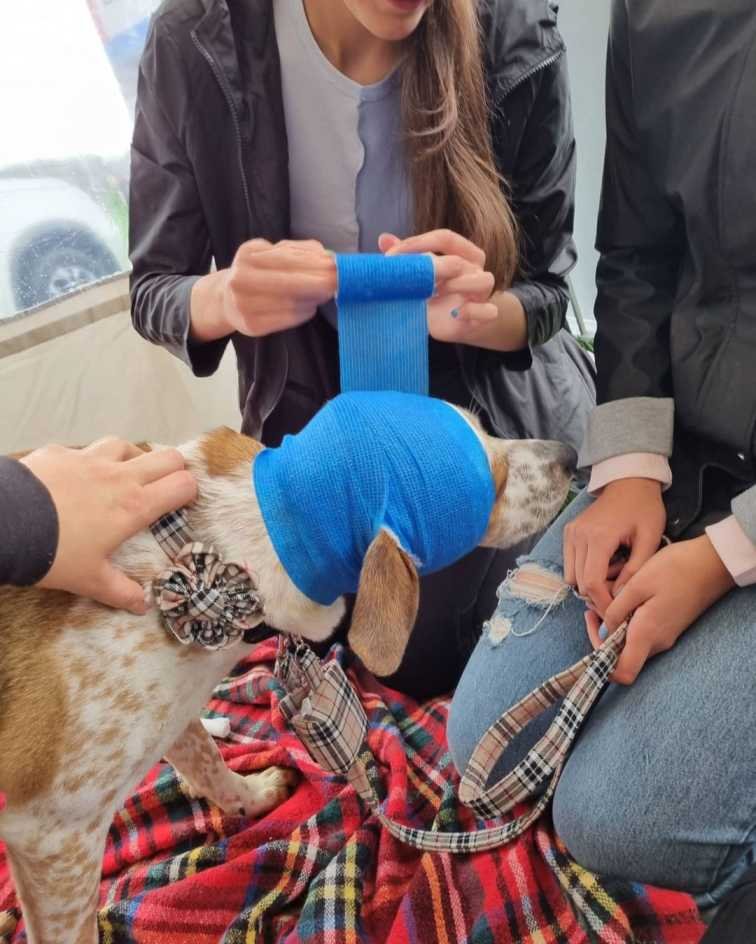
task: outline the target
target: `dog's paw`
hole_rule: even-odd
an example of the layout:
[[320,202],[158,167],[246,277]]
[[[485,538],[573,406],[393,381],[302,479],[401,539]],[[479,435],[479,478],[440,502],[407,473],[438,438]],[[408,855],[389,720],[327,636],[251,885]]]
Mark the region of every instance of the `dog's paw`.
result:
[[234,801],[228,806],[224,805],[224,811],[250,817],[256,817],[268,812],[287,799],[298,782],[298,776],[294,770],[274,766],[263,771],[245,775],[237,775]]

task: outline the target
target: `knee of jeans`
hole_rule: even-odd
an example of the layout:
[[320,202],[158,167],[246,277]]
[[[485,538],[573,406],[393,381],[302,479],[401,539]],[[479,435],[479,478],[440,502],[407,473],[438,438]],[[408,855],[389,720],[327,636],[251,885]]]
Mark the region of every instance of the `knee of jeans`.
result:
[[570,588],[565,582],[558,565],[526,557],[519,560],[517,569],[511,572],[498,589],[499,604],[493,616],[483,625],[483,639],[491,647],[496,648],[512,639],[519,639],[533,635],[546,626],[550,617],[561,608],[570,595]]
[[594,806],[592,802],[577,797],[568,790],[563,783],[559,783],[553,802],[553,822],[556,833],[566,847],[569,853],[580,866],[599,874],[606,874],[603,841],[599,835],[600,827],[593,813]]
[[[492,618],[484,624],[482,636],[452,700],[447,725],[447,740],[452,758],[459,772],[463,772],[476,745],[489,726],[496,718],[544,680],[528,659],[530,673],[517,670],[518,652],[514,647],[516,641],[535,634],[544,627],[550,615],[562,605],[569,595],[569,588],[564,582],[557,565],[538,562],[523,557],[498,590],[499,604]],[[526,731],[519,740],[519,752],[526,751],[529,745]]]
[[586,764],[586,756],[581,756],[580,763],[567,763],[554,796],[553,819],[555,831],[577,863],[586,869],[600,875],[628,881],[680,887],[667,862],[664,822],[655,819],[642,790],[628,769],[622,777],[617,767],[604,765],[598,756]]

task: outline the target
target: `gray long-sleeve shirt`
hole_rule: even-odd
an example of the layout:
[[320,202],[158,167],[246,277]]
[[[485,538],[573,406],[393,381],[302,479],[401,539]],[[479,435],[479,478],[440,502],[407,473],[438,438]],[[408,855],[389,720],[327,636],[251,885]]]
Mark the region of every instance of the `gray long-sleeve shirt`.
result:
[[[324,55],[311,30],[302,0],[274,0],[274,23],[281,67],[282,90],[288,147],[291,234],[293,239],[316,239],[333,252],[378,252],[378,236],[385,231],[403,238],[413,233],[412,197],[402,138],[400,99],[400,72],[398,68],[377,84],[362,86],[338,70]],[[337,318],[334,302],[322,307],[322,312],[334,326]]]

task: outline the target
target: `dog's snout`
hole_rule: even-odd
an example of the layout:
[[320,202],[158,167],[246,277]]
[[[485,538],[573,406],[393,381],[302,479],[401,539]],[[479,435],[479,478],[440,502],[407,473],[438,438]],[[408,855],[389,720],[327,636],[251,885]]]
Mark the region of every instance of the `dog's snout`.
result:
[[556,443],[556,460],[571,476],[576,472],[578,461],[578,453],[572,446],[562,443]]
[[578,458],[576,450],[570,445],[555,441],[546,440],[540,443],[540,454],[543,461],[550,466],[555,467],[571,476],[573,475],[577,467],[577,462]]

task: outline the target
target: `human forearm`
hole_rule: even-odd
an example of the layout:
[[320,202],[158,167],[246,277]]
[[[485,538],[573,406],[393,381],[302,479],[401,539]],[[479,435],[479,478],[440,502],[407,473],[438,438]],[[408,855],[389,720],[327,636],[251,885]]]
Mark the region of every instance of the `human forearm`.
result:
[[228,277],[229,270],[223,269],[201,277],[193,284],[190,302],[190,340],[196,343],[205,343],[227,337],[232,331],[225,314],[224,305],[224,293]]

